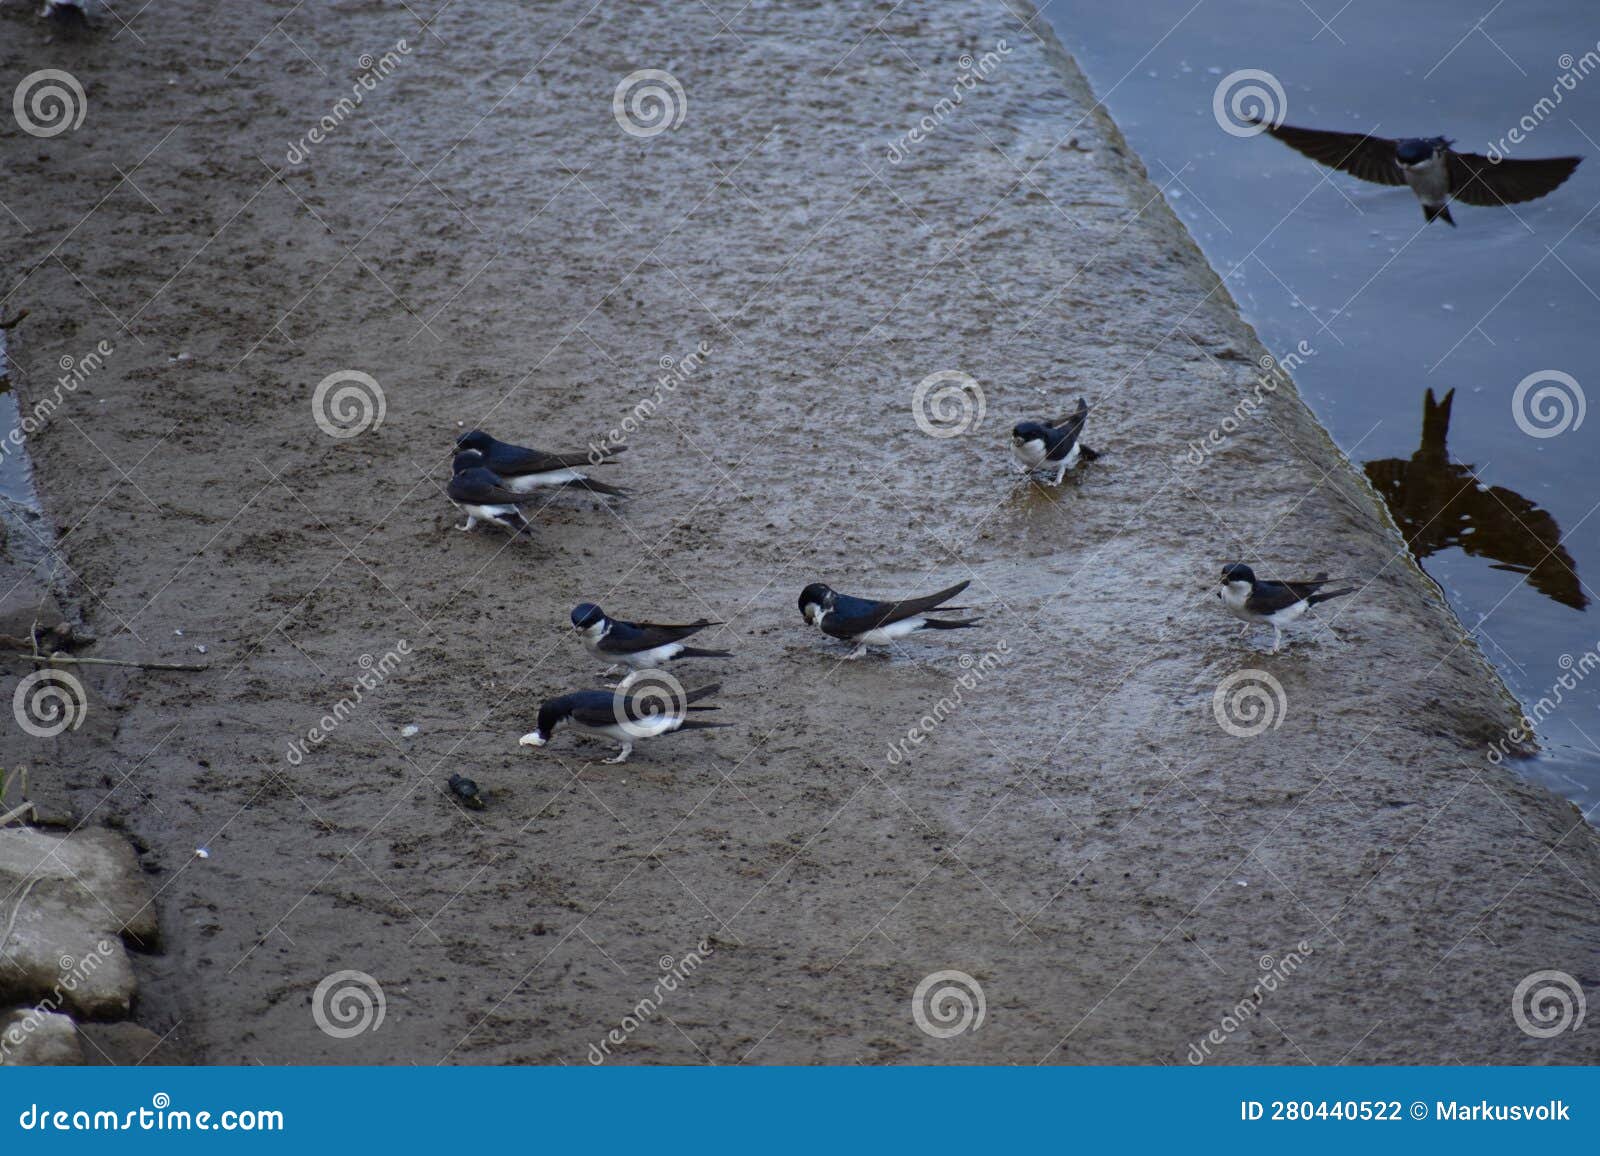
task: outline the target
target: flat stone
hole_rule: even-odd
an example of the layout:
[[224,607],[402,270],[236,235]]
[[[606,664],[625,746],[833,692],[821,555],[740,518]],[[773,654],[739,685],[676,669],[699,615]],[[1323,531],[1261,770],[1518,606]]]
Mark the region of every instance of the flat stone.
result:
[[0,1014],[0,1066],[82,1065],[84,1058],[75,1023],[69,1015],[23,1007]]
[[133,1022],[87,1023],[78,1025],[78,1033],[83,1044],[83,1062],[91,1066],[122,1066],[183,1065],[190,1062],[171,1035],[163,1037]]
[[135,853],[121,837],[103,829],[84,830],[66,836],[21,827],[0,830],[0,897],[0,934],[10,929],[0,946],[0,1002],[46,1006],[47,1011],[61,1008],[87,1020],[126,1018],[137,986],[123,941],[149,950],[158,944],[155,916]]

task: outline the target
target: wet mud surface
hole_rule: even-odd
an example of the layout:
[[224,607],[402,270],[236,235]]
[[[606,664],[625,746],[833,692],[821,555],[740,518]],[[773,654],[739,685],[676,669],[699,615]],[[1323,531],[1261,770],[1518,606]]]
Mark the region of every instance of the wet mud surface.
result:
[[[1511,1019],[1512,989],[1541,968],[1595,981],[1600,844],[1571,807],[1483,758],[1513,719],[1511,703],[1352,469],[1285,385],[1197,466],[1188,448],[1233,414],[1265,354],[1049,33],[998,3],[765,5],[717,16],[702,6],[456,5],[424,29],[403,7],[358,1],[324,7],[157,5],[96,51],[59,43],[7,8],[0,77],[66,67],[88,93],[84,125],[50,140],[6,135],[9,202],[28,229],[5,234],[0,260],[30,321],[10,336],[24,402],[103,338],[115,350],[29,444],[67,588],[108,656],[211,662],[203,675],[82,668],[91,708],[83,728],[42,744],[7,730],[5,758],[26,758],[82,818],[118,823],[147,845],[166,952],[141,959],[140,1020],[208,1062],[580,1063],[689,952],[702,963],[611,1056],[626,1063],[1178,1063],[1292,951],[1299,964],[1210,1062],[1595,1061],[1593,1032],[1531,1039]],[[538,752],[516,746],[544,697],[593,683],[597,667],[566,626],[581,599],[636,617],[726,619],[702,639],[738,657],[678,668],[687,686],[720,680],[723,730],[669,736],[608,767],[608,747],[563,733]],[[450,437],[465,423],[549,449],[582,448],[655,399],[607,479],[636,495],[617,509],[563,495],[538,512],[532,541],[461,532],[444,495]],[[794,597],[811,580],[869,596],[920,593],[970,577],[983,629],[920,637],[861,662],[801,622]],[[1363,588],[1300,625],[1285,654],[1241,638],[1211,593],[1220,564],[1241,557],[1286,578],[1326,568]],[[1087,441],[1104,455],[1056,492],[1021,481],[1007,449],[1012,422],[1064,414],[1079,394],[1095,405]],[[642,67],[670,70],[688,99],[682,125],[648,138],[624,133],[611,112],[617,82]],[[983,1026],[945,1040],[917,1028],[911,996],[924,976],[951,968],[974,977],[986,998]],[[386,998],[382,1026],[347,1039],[319,1030],[310,1003],[320,980],[342,969],[369,973]],[[316,384],[340,369],[371,374],[385,394],[381,425],[335,440],[312,420]],[[916,383],[943,370],[977,379],[986,412],[967,434],[931,438],[913,420]],[[1276,680],[1275,726],[1253,739],[1226,732],[1212,708],[1217,685],[1246,669]],[[404,60],[301,164],[284,159],[374,57],[406,37]],[[292,763],[285,752],[405,640],[407,653],[329,736]],[[933,109],[985,52],[999,63],[951,112]],[[445,785],[459,771],[483,785],[489,808],[464,812]],[[961,701],[901,758],[889,749],[951,697]],[[938,124],[894,162],[889,147],[930,115]]]

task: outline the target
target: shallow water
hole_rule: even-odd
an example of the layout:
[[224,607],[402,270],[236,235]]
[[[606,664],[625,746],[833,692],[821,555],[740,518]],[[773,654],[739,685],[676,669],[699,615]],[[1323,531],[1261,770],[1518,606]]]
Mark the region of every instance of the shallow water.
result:
[[[1493,7],[1424,0],[1406,5],[1265,3],[1260,0],[1156,0],[1135,6],[1047,0],[1039,5],[1267,345],[1285,356],[1304,343],[1312,352],[1293,370],[1296,383],[1336,440],[1384,495],[1420,561],[1538,725],[1543,754],[1517,766],[1588,809],[1600,802],[1600,672],[1581,677],[1600,641],[1600,627],[1589,612],[1600,578],[1600,416],[1580,423],[1583,391],[1600,398],[1593,370],[1600,282],[1600,70],[1584,69],[1583,54],[1597,50],[1592,6],[1509,1]],[[1590,154],[1574,176],[1548,197],[1507,210],[1455,206],[1456,228],[1425,222],[1411,193],[1331,173],[1268,136],[1239,138],[1223,131],[1213,113],[1213,96],[1226,77],[1244,68],[1268,72],[1282,85],[1284,123],[1391,136],[1447,134],[1460,150],[1487,154],[1527,114],[1537,121],[1523,144],[1504,151],[1514,157]],[[1512,412],[1518,383],[1543,370],[1570,374],[1565,411],[1551,398],[1547,421],[1523,420],[1546,437],[1526,433]],[[1338,559],[1267,558],[1270,568],[1337,568]],[[1534,105],[1559,87],[1561,102],[1537,114]]]
[[[29,479],[26,459],[21,450],[0,446],[0,498],[7,502],[19,504],[29,509],[37,509],[37,504]],[[19,413],[11,375],[11,365],[8,358],[7,335],[6,330],[0,330],[0,431],[10,432],[18,427]]]

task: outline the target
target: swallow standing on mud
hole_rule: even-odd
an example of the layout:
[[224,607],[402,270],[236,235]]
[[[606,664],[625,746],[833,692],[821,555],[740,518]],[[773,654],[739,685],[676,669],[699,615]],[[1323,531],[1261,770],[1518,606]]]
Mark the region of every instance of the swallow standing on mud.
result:
[[1227,611],[1251,625],[1269,624],[1274,632],[1273,654],[1277,653],[1281,645],[1283,627],[1301,616],[1312,606],[1353,592],[1353,586],[1331,591],[1321,589],[1331,581],[1324,572],[1309,581],[1283,582],[1258,580],[1249,566],[1240,563],[1224,566],[1218,595]]
[[679,688],[664,701],[660,686],[633,692],[602,690],[578,691],[547,700],[541,705],[534,730],[520,737],[519,745],[544,746],[559,724],[565,721],[582,733],[608,738],[621,744],[618,755],[603,761],[612,764],[622,763],[629,757],[636,742],[682,730],[728,727],[733,724],[688,719],[688,712],[719,709],[714,706],[697,706],[693,704],[717,692],[721,687],[713,685],[685,693]]
[[597,450],[590,453],[550,453],[500,442],[481,430],[474,430],[457,437],[457,450],[476,450],[484,455],[486,466],[502,478],[506,488],[516,493],[525,493],[541,487],[556,486],[576,488],[607,496],[626,497],[626,491],[588,477],[577,467],[614,464],[613,455],[627,449],[626,445],[613,446],[604,451]]
[[453,460],[453,475],[446,494],[467,516],[467,522],[456,529],[469,532],[480,519],[517,533],[531,532],[531,526],[518,507],[536,500],[533,496],[513,492],[504,486],[501,478],[483,465],[483,455],[475,449],[456,454]]
[[1441,219],[1454,227],[1448,204],[1453,199],[1472,206],[1496,207],[1529,201],[1545,196],[1566,181],[1583,158],[1574,156],[1536,159],[1494,159],[1476,154],[1455,152],[1448,137],[1390,139],[1357,133],[1307,129],[1256,120],[1271,135],[1319,163],[1373,183],[1409,187],[1422,204],[1426,222]]
[[1012,451],[1027,473],[1049,464],[1056,467],[1055,486],[1061,484],[1067,471],[1081,460],[1093,461],[1100,455],[1080,441],[1089,411],[1086,401],[1080,397],[1075,412],[1055,423],[1026,421],[1017,423],[1013,430]]
[[980,619],[939,619],[927,617],[927,612],[939,608],[946,612],[967,611],[966,607],[944,607],[940,605],[967,588],[969,580],[933,594],[901,601],[877,601],[841,594],[822,583],[809,584],[799,595],[799,607],[807,623],[816,626],[828,635],[855,643],[855,649],[845,657],[855,660],[865,654],[869,646],[889,646],[896,640],[923,629],[949,630],[975,626]]
[[604,673],[608,675],[617,663],[629,667],[629,672],[618,685],[617,689],[627,689],[643,671],[683,658],[732,658],[732,652],[686,646],[682,640],[710,626],[723,624],[709,620],[677,625],[633,622],[609,618],[598,605],[585,602],[575,607],[571,613],[572,626],[581,633],[583,644],[592,654],[614,664]]

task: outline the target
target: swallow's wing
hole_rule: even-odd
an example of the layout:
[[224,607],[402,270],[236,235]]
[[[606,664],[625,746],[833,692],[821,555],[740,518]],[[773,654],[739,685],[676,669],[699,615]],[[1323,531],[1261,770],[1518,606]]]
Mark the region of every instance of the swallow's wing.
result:
[[1300,582],[1259,581],[1246,602],[1247,609],[1259,614],[1272,614],[1287,608],[1315,593],[1317,589],[1326,584],[1328,580],[1325,575],[1312,580]]
[[1059,461],[1065,457],[1082,434],[1089,411],[1086,402],[1080,398],[1077,409],[1069,416],[1056,423],[1052,429],[1052,443],[1046,458],[1052,461]]
[[478,468],[464,471],[453,477],[448,488],[448,496],[454,501],[477,505],[518,505],[531,501],[531,496],[511,492],[499,484],[499,479],[489,471]]
[[624,622],[614,621],[611,629],[600,643],[599,649],[604,652],[621,653],[637,653],[679,641],[709,626],[721,624],[708,620],[685,624],[661,624]]
[[570,717],[573,721],[592,728],[602,728],[620,725],[619,713],[630,722],[639,721],[643,716],[635,712],[629,697],[602,691],[581,693],[572,706]]
[[[833,626],[842,633],[856,635],[916,616],[939,606],[971,585],[969,580],[933,594],[896,602],[875,601],[843,595],[837,596],[833,612]],[[964,608],[950,607],[954,611]]]
[[1506,159],[1495,162],[1483,156],[1450,151],[1448,157],[1453,198],[1468,205],[1492,207],[1529,201],[1545,196],[1563,183],[1580,163],[1582,157],[1564,157],[1522,160]]
[[1275,126],[1259,121],[1269,134],[1317,162],[1369,182],[1387,185],[1405,185],[1405,178],[1396,160],[1396,144],[1395,140],[1363,134],[1309,129],[1286,125]]
[[493,448],[490,457],[490,467],[502,476],[511,477],[550,472],[562,469],[578,467],[590,464],[589,455],[582,453],[558,454],[498,442]]

